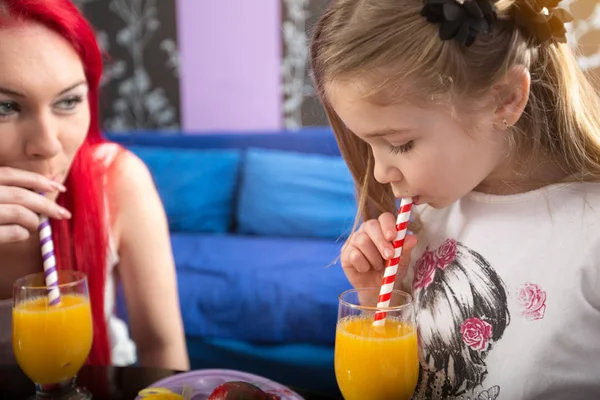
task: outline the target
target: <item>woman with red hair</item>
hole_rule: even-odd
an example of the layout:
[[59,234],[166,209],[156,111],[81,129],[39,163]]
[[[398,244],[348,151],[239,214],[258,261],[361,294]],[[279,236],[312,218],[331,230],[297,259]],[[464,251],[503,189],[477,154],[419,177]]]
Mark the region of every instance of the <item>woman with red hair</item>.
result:
[[[137,362],[141,365],[185,370],[189,367],[179,303],[174,265],[165,213],[149,172],[143,163],[130,152],[103,139],[99,130],[98,111],[98,88],[102,70],[102,58],[93,30],[70,0],[0,0],[0,258],[2,262],[0,278],[0,363],[14,362],[11,343],[11,305],[12,283],[19,277],[43,270],[39,239],[36,233],[40,214],[51,217],[59,269],[81,270],[87,274],[94,322],[94,340],[88,363],[98,365],[125,365]],[[115,288],[118,282],[122,283],[129,313],[129,329],[115,314]]]

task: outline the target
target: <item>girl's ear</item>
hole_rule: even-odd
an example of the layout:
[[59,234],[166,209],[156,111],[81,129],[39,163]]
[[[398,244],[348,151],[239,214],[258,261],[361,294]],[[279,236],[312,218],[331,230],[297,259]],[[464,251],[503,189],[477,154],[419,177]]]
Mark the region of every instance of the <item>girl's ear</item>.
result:
[[509,126],[515,125],[523,113],[529,98],[531,77],[528,69],[523,66],[515,66],[500,80],[492,86],[496,103],[495,118],[499,126],[506,128]]

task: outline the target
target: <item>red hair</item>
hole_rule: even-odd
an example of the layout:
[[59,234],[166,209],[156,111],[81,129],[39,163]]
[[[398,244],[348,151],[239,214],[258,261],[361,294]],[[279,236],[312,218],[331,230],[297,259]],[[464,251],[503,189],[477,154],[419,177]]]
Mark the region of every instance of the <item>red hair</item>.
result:
[[72,212],[72,220],[52,221],[57,257],[57,262],[60,269],[78,270],[87,273],[93,319],[94,337],[92,348],[87,363],[97,365],[107,365],[111,363],[106,321],[104,313],[104,299],[108,242],[108,222],[106,218],[104,179],[107,171],[103,163],[94,160],[94,148],[105,141],[100,132],[98,112],[99,85],[102,72],[102,56],[92,27],[70,0],[0,0],[0,13],[5,10],[11,20],[36,22],[43,25],[60,35],[70,43],[78,53],[83,64],[89,88],[88,98],[91,116],[91,123],[85,140],[75,157],[65,183],[67,191],[59,196],[57,202]]

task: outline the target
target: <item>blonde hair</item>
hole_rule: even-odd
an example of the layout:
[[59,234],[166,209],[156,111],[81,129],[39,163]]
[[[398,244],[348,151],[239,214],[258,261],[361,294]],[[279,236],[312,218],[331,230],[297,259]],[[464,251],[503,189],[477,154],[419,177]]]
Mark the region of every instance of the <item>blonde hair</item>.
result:
[[[530,96],[522,116],[512,130],[513,149],[520,156],[550,155],[559,162],[566,175],[576,181],[597,181],[600,177],[600,98],[578,65],[570,48],[564,44],[541,44],[516,22],[520,2],[532,0],[500,0],[495,3],[498,10],[498,19],[492,26],[491,33],[479,35],[472,46],[467,48],[452,40],[443,42],[438,35],[438,25],[427,22],[420,14],[423,4],[421,0],[334,0],[316,25],[311,43],[311,61],[316,87],[341,150],[356,184],[360,217],[366,220],[395,209],[395,200],[390,186],[377,183],[373,177],[374,159],[370,147],[348,130],[328,102],[324,84],[351,78],[374,79],[380,83],[374,90],[374,98],[389,98],[388,92],[402,87],[413,101],[426,101],[445,96],[462,100],[454,104],[464,104],[486,91],[514,67],[524,66],[531,74]],[[410,87],[400,86],[410,82]]]

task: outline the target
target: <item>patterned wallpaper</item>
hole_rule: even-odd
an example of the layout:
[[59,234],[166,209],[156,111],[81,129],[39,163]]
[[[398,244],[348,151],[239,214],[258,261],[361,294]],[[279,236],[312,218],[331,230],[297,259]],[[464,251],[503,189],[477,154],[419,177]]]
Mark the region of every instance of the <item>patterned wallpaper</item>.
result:
[[585,69],[591,72],[596,81],[598,89],[600,90],[600,2],[597,0],[564,0],[561,4],[566,5],[573,14],[575,21],[571,24],[569,41],[579,48],[580,53],[579,58],[580,65]]
[[97,36],[102,48],[107,54],[104,77],[102,83],[101,113],[102,117],[102,128],[111,131],[128,131],[148,129],[157,129],[176,132],[180,129],[179,62],[177,43],[175,1],[153,0],[74,0],[97,30]]
[[[198,104],[210,104],[211,97],[221,93],[211,93],[206,89],[186,86],[186,90],[194,91],[195,104],[181,104],[180,87],[185,86],[185,76],[180,76],[180,59],[177,36],[184,31],[186,41],[192,43],[190,51],[196,50],[193,44],[213,42],[235,43],[235,38],[207,37],[206,31],[177,27],[177,5],[182,8],[198,0],[73,0],[84,12],[96,28],[100,44],[110,57],[106,60],[102,102],[103,128],[110,131],[158,130],[170,132],[186,131],[181,121],[182,108],[188,113],[197,113]],[[279,20],[273,21],[273,35],[280,35],[281,48],[273,60],[280,59],[280,85],[264,85],[280,92],[271,94],[281,99],[279,109],[259,110],[281,121],[280,127],[292,130],[305,126],[326,125],[327,120],[315,96],[308,66],[308,39],[313,25],[330,0],[270,0],[269,7],[278,7]],[[577,20],[569,28],[570,42],[580,50],[579,61],[583,67],[600,78],[600,2],[596,0],[564,0],[561,4],[571,10]],[[181,57],[181,63],[195,59],[193,66],[187,70],[201,75],[203,61],[215,63],[232,61],[226,49],[222,49],[224,56],[214,53]],[[224,24],[253,27],[249,20],[265,14],[262,8],[254,15],[229,13],[221,16]],[[232,68],[239,71],[238,81],[249,73],[242,61]],[[226,96],[237,97],[236,85],[225,86]],[[248,0],[220,0],[232,7]],[[266,46],[258,38],[251,46]],[[201,17],[185,20],[202,24]],[[229,63],[222,71],[231,71],[232,67]],[[258,100],[265,93],[253,93]],[[232,119],[228,116],[219,120],[225,122]],[[232,110],[216,111],[231,114]],[[248,130],[254,130],[256,126],[248,126]],[[260,2],[263,8],[268,4]],[[230,126],[223,126],[224,131]]]
[[326,116],[315,95],[310,75],[311,71],[308,62],[308,45],[310,29],[327,6],[328,0],[282,0],[282,44],[283,48],[282,65],[283,126],[288,129],[296,129],[304,126],[327,125]]

